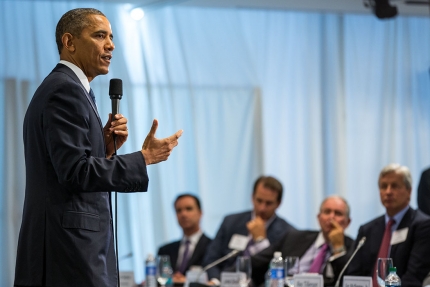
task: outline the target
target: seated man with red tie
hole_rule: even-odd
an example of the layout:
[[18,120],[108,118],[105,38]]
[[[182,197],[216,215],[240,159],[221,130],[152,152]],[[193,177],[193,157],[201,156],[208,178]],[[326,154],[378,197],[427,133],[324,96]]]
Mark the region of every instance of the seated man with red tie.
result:
[[179,241],[172,242],[159,248],[158,255],[169,255],[174,273],[173,280],[176,283],[181,283],[185,282],[185,275],[187,270],[192,266],[201,266],[204,254],[205,254],[207,247],[211,241],[200,229],[200,221],[202,214],[200,202],[198,198],[191,194],[182,194],[177,197],[174,203],[174,207],[176,212],[178,223],[183,231],[183,238]]
[[251,257],[252,271],[252,277],[255,286],[260,286],[264,281],[264,277],[271,259],[275,251],[281,251],[283,258],[290,256],[295,256],[299,257],[299,265],[300,273],[318,273],[323,275],[324,282],[324,286],[333,286],[346,263],[352,255],[354,242],[350,237],[344,235],[344,231],[350,223],[350,210],[347,201],[339,196],[333,195],[326,198],[322,203],[317,216],[321,231],[299,230],[295,230],[291,231],[278,241],[267,248],[256,254]]
[[347,270],[346,274],[350,275],[373,276],[373,285],[377,287],[376,272],[376,263],[378,258],[392,258],[394,267],[397,267],[397,273],[400,277],[402,282],[402,286],[422,286],[424,279],[430,270],[430,217],[426,215],[419,210],[412,209],[409,205],[412,187],[412,181],[410,171],[406,166],[402,166],[398,164],[390,164],[382,169],[380,173],[378,183],[380,194],[380,199],[386,210],[385,214],[360,227],[357,238],[366,237],[366,242],[353,259]]

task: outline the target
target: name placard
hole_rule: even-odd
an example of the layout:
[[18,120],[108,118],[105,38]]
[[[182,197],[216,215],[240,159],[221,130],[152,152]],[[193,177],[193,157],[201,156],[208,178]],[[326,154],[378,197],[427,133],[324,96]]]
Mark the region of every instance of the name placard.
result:
[[245,273],[239,272],[221,272],[221,286],[224,287],[240,287],[240,281],[243,279],[241,278],[246,278],[246,277]]
[[190,282],[196,282],[206,284],[208,280],[207,272],[202,272],[202,269],[200,268],[198,269],[191,269],[186,272],[186,281],[184,285],[184,287],[188,287]]
[[134,278],[134,272],[132,271],[121,271],[120,273],[119,271],[120,281],[120,287],[135,287],[136,285]]
[[319,274],[314,274],[308,273],[310,274],[297,274],[293,276],[294,280],[294,286],[297,287],[323,287],[323,276]]
[[373,286],[372,277],[366,276],[347,276],[347,275],[343,277],[343,287],[371,287]]

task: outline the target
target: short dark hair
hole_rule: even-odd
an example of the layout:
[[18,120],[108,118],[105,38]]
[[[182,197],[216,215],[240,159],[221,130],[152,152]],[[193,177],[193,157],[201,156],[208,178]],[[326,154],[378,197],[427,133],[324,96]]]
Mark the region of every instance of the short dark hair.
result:
[[67,12],[62,16],[57,24],[56,29],[55,35],[58,51],[60,55],[63,47],[62,41],[62,37],[65,33],[69,33],[79,38],[83,29],[91,25],[91,21],[86,17],[89,15],[100,15],[106,17],[102,12],[96,9],[92,8],[77,8],[71,10]]
[[174,202],[174,207],[176,210],[176,205],[177,201],[181,199],[182,198],[186,197],[190,197],[193,198],[199,210],[201,211],[201,206],[200,201],[198,197],[192,194],[188,193],[183,193],[185,194],[181,194],[177,196]]
[[261,182],[265,188],[268,188],[277,193],[277,199],[278,203],[280,203],[282,199],[283,191],[283,187],[280,181],[279,181],[275,178],[271,176],[261,176],[255,181],[253,191],[253,195],[255,195],[257,187]]

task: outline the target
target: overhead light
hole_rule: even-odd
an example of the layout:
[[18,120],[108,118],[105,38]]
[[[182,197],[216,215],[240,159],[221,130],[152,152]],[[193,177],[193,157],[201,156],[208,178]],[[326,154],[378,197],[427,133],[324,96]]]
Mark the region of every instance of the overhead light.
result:
[[135,8],[130,11],[130,15],[132,18],[133,19],[137,21],[141,20],[144,16],[144,12],[143,9],[138,7],[139,8]]

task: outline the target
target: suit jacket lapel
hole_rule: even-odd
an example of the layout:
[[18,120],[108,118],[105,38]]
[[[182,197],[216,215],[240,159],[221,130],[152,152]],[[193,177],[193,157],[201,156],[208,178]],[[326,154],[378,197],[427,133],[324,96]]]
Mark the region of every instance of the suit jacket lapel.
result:
[[[409,208],[408,210],[403,217],[397,229],[398,230],[402,229],[409,226],[411,222],[412,222],[415,215],[415,213],[413,209]],[[395,257],[396,251],[399,245],[403,243],[397,243],[399,244],[391,245],[390,257]],[[394,264],[396,263],[394,262],[393,262]]]
[[[377,219],[376,223],[373,227],[371,231],[372,235],[373,234],[374,238],[373,240],[369,242],[370,246],[370,257],[368,258],[374,258],[373,262],[370,263],[372,264],[376,264],[377,258],[384,233],[385,229],[385,214]],[[372,269],[373,271],[373,266]]]
[[249,233],[247,228],[246,226],[247,222],[251,221],[252,213],[251,211],[248,213],[242,218],[243,222],[242,221],[239,225],[238,223],[237,232],[235,233],[243,235],[248,236]]
[[187,268],[188,268],[193,265],[197,265],[195,263],[197,260],[199,258],[204,254],[205,250],[205,248],[204,247],[208,239],[207,238],[203,233],[195,247],[194,251],[189,261],[188,260]]
[[291,256],[295,256],[302,257],[310,247],[315,241],[319,233],[319,232],[310,231],[308,232],[303,232],[303,236],[302,236],[300,241],[295,243],[296,244],[284,244],[284,248],[285,246],[287,248],[283,250],[284,254],[291,254]]
[[76,75],[70,68],[65,65],[61,64],[57,64],[57,65],[54,69],[54,71],[57,71],[62,72],[66,74],[72,78],[75,82],[79,84],[81,88],[93,110],[98,120],[100,126],[103,131],[103,126],[99,115],[97,109],[88,93],[77,76]]
[[171,265],[174,270],[177,270],[177,263],[179,252],[180,245],[181,241],[177,241],[172,244],[172,251],[170,257],[171,255],[170,261],[171,259]]

